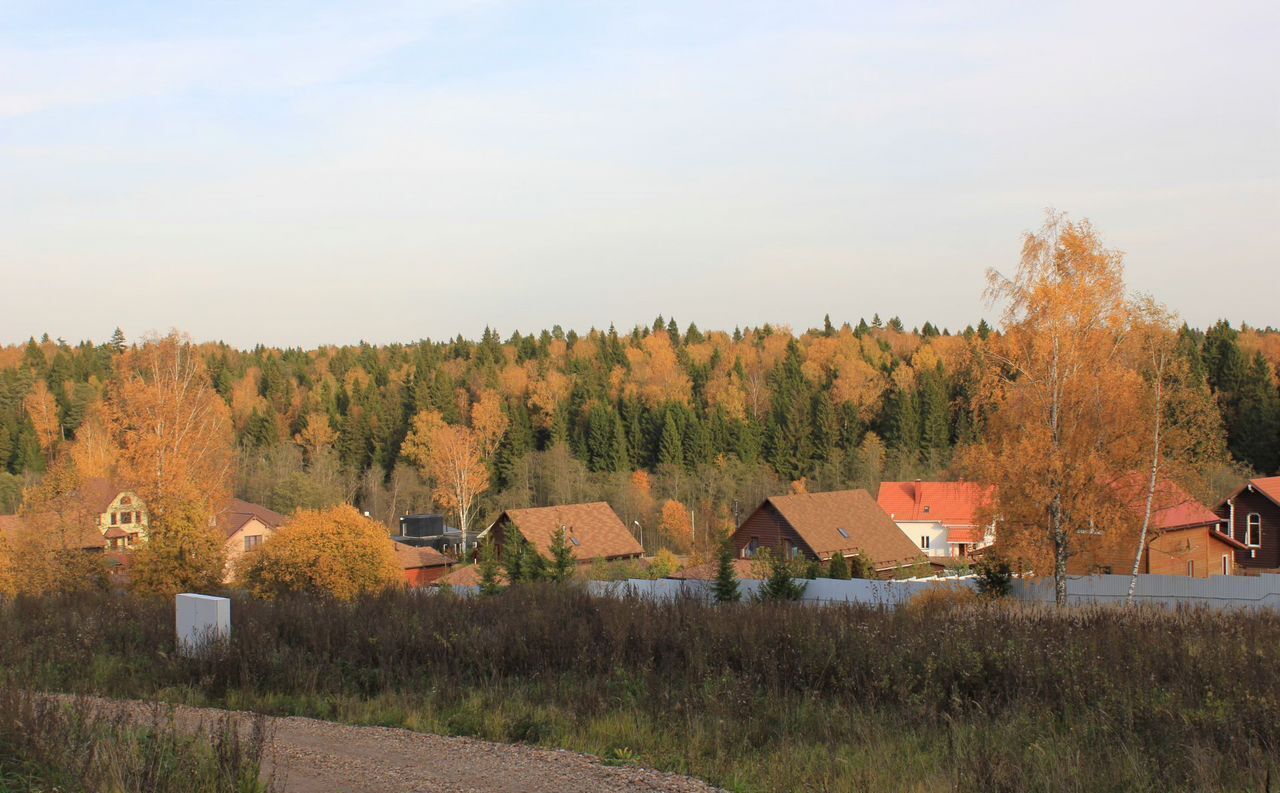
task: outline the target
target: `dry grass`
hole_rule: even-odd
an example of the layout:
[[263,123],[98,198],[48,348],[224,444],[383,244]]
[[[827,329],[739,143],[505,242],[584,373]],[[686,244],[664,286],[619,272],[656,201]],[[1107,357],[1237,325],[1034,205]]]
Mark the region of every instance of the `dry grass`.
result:
[[206,726],[190,734],[179,730],[170,717],[169,709],[157,703],[142,722],[124,711],[83,700],[61,701],[9,684],[0,684],[0,792],[57,791],[68,793],[120,793],[128,790],[151,793],[270,793],[273,782],[260,780],[260,763],[265,742],[261,718],[249,735],[243,737],[229,720]]
[[1269,612],[1073,609],[948,602],[887,611],[869,608],[747,604],[715,608],[700,603],[597,599],[573,588],[518,587],[492,599],[399,593],[347,603],[302,598],[233,604],[233,640],[197,662],[173,655],[172,604],[128,598],[14,601],[0,608],[0,667],[44,687],[235,706],[575,748],[603,755],[621,752],[645,764],[698,775],[736,790],[982,789],[991,790],[1260,790],[1280,747],[1280,616]]

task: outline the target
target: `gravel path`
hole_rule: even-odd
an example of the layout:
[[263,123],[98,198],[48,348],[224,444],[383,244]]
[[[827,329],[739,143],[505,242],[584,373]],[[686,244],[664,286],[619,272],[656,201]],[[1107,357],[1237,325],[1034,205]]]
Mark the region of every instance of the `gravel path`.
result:
[[[669,793],[707,793],[720,790],[688,777],[630,766],[606,766],[594,757],[572,752],[420,733],[387,727],[358,727],[298,717],[268,717],[269,747],[265,773],[272,773],[285,793],[397,793],[411,791],[415,793],[600,793],[618,791],[651,791]],[[190,731],[223,718],[228,711],[174,706],[175,723]],[[125,708],[141,720],[149,720],[151,703],[92,699],[105,709]],[[234,712],[243,728],[247,726],[253,714]]]

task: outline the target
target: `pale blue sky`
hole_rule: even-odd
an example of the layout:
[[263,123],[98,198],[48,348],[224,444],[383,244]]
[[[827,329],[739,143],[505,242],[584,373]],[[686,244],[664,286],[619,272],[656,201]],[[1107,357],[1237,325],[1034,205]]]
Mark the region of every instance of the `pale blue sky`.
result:
[[1038,224],[1046,205],[1089,217],[1127,255],[1130,286],[1153,293],[1198,326],[1218,318],[1280,326],[1280,54],[1280,4],[1273,2],[924,3],[604,2],[119,3],[0,0],[0,342],[41,334],[104,339],[117,324],[131,336],[172,326],[239,345],[404,340],[501,330],[646,324],[658,313],[708,328],[774,322],[802,328],[879,313],[959,328],[982,315],[983,270],[1015,264],[1021,232]]

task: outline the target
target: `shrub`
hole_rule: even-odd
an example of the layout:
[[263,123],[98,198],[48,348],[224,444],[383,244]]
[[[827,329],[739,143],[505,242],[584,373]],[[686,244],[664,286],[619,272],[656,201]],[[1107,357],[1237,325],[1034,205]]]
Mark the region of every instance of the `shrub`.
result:
[[832,554],[828,568],[828,577],[832,579],[841,580],[847,580],[851,578],[850,566],[845,556],[841,553]]
[[1012,587],[1013,571],[1010,563],[1006,560],[993,554],[989,554],[978,562],[975,569],[977,590],[980,595],[989,598],[1004,598],[1010,594]]
[[969,587],[953,583],[939,583],[922,590],[913,596],[906,604],[907,611],[914,615],[922,615],[929,612],[956,610],[974,604],[978,597]]

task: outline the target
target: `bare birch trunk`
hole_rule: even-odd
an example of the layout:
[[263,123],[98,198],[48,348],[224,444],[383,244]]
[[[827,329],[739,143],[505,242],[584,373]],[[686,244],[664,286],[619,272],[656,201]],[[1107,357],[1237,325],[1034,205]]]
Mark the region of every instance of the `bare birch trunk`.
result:
[[1137,579],[1149,529],[1153,508],[1154,494],[1157,486],[1161,451],[1162,423],[1163,375],[1164,362],[1162,356],[1157,365],[1155,375],[1155,402],[1153,410],[1153,438],[1152,455],[1143,521],[1131,574],[1126,600],[1127,605],[1133,605],[1136,592]]

